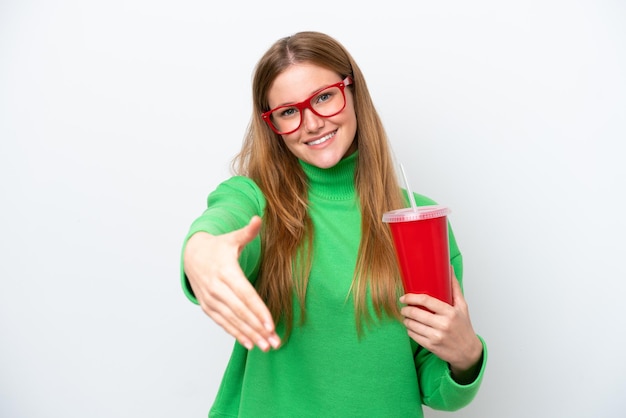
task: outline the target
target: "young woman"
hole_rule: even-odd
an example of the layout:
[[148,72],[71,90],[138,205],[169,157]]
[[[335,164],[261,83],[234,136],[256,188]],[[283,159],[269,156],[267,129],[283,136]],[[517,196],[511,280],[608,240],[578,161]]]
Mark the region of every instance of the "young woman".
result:
[[[390,233],[381,219],[384,212],[408,206],[397,180],[388,141],[359,67],[341,44],[323,33],[301,32],[277,41],[258,62],[253,81],[253,114],[243,146],[235,162],[237,175],[223,182],[209,195],[207,210],[193,223],[184,243],[182,270],[183,287],[188,297],[237,340],[209,417],[422,417],[422,403],[436,409],[453,410],[466,406],[478,392],[486,362],[485,343],[474,333],[461,289],[462,257],[450,230],[451,267],[457,280],[453,280],[453,306],[424,294],[403,294]],[[419,205],[435,204],[431,199],[415,194]]]

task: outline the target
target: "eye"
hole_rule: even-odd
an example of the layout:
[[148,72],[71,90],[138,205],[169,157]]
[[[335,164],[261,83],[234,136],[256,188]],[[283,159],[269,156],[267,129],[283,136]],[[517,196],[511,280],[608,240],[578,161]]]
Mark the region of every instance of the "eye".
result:
[[314,102],[317,103],[322,103],[331,99],[333,95],[332,93],[328,91],[325,91],[316,97],[316,98]]
[[281,109],[277,112],[277,116],[281,118],[286,118],[293,117],[296,113],[297,115],[298,110],[296,107],[286,107]]

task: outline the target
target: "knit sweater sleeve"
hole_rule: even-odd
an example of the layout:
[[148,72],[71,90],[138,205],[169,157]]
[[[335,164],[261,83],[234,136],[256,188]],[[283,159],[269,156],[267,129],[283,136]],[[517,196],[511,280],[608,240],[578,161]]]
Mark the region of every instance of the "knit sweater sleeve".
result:
[[[433,409],[451,411],[460,409],[468,405],[475,397],[481,385],[487,361],[487,347],[483,338],[478,336],[483,346],[483,353],[479,373],[473,382],[463,385],[456,382],[452,377],[448,363],[422,347],[417,347],[415,355],[415,364],[423,403]],[[450,223],[448,227],[450,255],[450,262],[457,278],[463,290],[463,258]],[[415,198],[418,205],[432,205],[437,203],[423,195],[415,194]]]
[[[415,357],[415,362],[423,403],[431,408],[439,410],[452,411],[460,409],[468,405],[475,397],[481,385],[487,361],[487,349],[486,344],[482,337],[478,336],[483,346],[483,351],[479,373],[473,382],[463,385],[456,382],[452,377],[449,364],[422,347],[418,347]],[[463,261],[452,229],[449,226],[449,239],[451,262],[457,279],[463,289]]]
[[[251,179],[241,176],[235,176],[221,183],[207,198],[207,209],[192,223],[188,232],[184,239],[180,264],[181,283],[185,294],[192,302],[198,303],[194,295],[184,270],[182,255],[190,237],[197,232],[205,232],[215,235],[227,233],[244,227],[254,215],[262,216],[265,208],[265,199],[259,188]],[[239,258],[240,265],[245,275],[253,282],[259,268],[261,246],[260,239],[258,236],[244,248]]]
[[480,387],[482,381],[487,359],[487,351],[485,342],[482,337],[478,336],[483,345],[483,355],[481,361],[480,371],[476,379],[471,383],[464,385],[457,383],[452,377],[448,364],[420,346],[416,355],[416,363],[418,376],[423,403],[433,409],[449,411],[454,411],[462,408],[468,405],[475,397]]

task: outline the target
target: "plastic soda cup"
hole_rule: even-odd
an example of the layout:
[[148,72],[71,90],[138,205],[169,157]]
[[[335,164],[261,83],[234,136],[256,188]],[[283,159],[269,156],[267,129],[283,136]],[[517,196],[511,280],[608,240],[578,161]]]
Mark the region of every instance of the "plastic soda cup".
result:
[[383,213],[383,222],[388,223],[391,231],[405,293],[427,294],[452,305],[452,298],[449,247],[447,215],[451,212],[447,207],[439,205],[432,205],[413,208],[405,208]]

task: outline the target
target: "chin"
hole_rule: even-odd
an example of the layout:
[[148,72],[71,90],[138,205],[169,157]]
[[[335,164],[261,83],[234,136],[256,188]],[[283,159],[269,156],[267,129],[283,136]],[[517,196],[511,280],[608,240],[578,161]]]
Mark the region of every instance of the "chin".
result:
[[329,156],[319,156],[316,158],[311,158],[308,162],[313,165],[319,168],[326,169],[334,167],[337,164],[343,159],[343,155],[333,155]]

